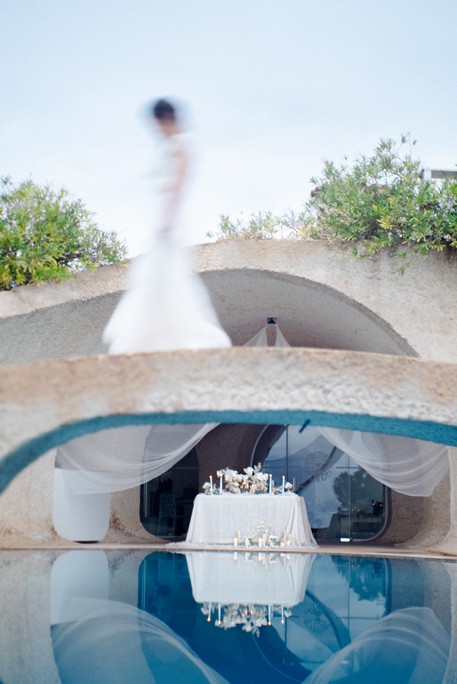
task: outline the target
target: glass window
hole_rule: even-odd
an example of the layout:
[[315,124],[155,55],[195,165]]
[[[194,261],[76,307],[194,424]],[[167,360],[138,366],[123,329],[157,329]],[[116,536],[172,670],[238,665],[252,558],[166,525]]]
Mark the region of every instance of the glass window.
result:
[[274,479],[279,483],[283,474],[295,485],[295,491],[304,498],[308,513],[310,524],[317,540],[336,541],[359,541],[372,539],[379,535],[385,527],[386,517],[386,487],[373,478],[347,455],[335,447],[322,436],[317,429],[310,426],[303,430],[296,426],[284,426],[280,431],[276,425],[267,428],[258,443],[253,459],[255,464],[266,452],[264,445],[270,443],[264,462],[264,469],[272,473]]
[[194,499],[199,492],[198,463],[196,451],[194,449],[169,470],[157,478],[148,482],[141,487],[140,502],[140,520],[147,531],[156,536],[165,537],[180,537],[186,534],[189,526]]

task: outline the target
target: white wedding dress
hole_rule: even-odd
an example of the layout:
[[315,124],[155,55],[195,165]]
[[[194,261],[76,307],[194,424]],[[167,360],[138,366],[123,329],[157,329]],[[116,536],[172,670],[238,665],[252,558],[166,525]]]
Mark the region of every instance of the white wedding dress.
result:
[[[188,141],[184,134],[179,134],[165,140],[154,177],[157,188],[157,214],[148,252],[134,260],[130,268],[128,289],[121,298],[103,334],[103,339],[108,345],[110,354],[146,352],[165,350],[227,347],[231,345],[230,339],[221,327],[208,294],[199,276],[192,273],[183,234],[183,223],[180,219],[184,193],[184,187],[175,188],[180,181],[178,162],[182,156],[189,160]],[[164,227],[168,229],[163,237]]]
[[[183,349],[218,348],[231,346],[230,338],[221,327],[209,296],[200,278],[191,271],[180,217],[185,177],[180,178],[179,158],[189,157],[186,135],[175,135],[164,141],[154,178],[157,187],[156,218],[146,254],[134,260],[130,267],[128,289],[122,296],[102,335],[110,354],[135,353]],[[54,527],[61,537],[78,541],[95,541],[103,538],[108,530],[110,508],[109,493],[137,486],[167,469],[163,461],[173,464],[195,445],[213,426],[209,425],[181,426],[142,425],[100,431],[83,435],[58,448],[54,476]],[[156,465],[159,456],[161,467]]]

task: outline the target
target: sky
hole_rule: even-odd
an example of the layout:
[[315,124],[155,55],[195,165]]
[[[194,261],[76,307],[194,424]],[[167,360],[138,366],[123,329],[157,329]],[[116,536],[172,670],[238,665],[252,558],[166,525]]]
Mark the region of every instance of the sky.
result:
[[380,139],[408,133],[418,142],[413,151],[425,167],[454,169],[457,163],[457,0],[83,0],[0,0],[0,61],[1,77],[0,134],[0,176],[10,176],[17,182],[26,179],[66,187],[93,212],[100,227],[118,232],[127,242],[131,257],[142,251],[154,216],[150,177],[156,146],[154,130],[144,111],[155,98],[167,96],[185,105],[187,126],[193,132],[197,164],[185,218],[188,243],[204,242],[207,230],[216,230],[221,213],[234,217],[260,211],[299,211],[310,195],[310,178],[321,174],[324,158],[338,162],[371,152]]

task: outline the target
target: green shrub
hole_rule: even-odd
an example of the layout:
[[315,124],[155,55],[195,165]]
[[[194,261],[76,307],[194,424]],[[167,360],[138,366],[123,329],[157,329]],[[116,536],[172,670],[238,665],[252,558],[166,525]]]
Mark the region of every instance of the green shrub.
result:
[[[353,252],[358,255],[371,255],[384,248],[409,246],[423,255],[432,250],[457,249],[457,181],[449,179],[439,181],[422,179],[421,161],[412,159],[410,152],[404,149],[410,146],[408,138],[403,136],[398,146],[392,139],[381,140],[371,157],[362,156],[350,166],[347,159],[340,165],[325,160],[322,176],[310,179],[317,186],[301,213],[275,216],[269,212],[253,214],[246,219],[231,220],[228,216],[222,216],[216,234],[208,233],[208,237],[220,239],[268,239],[277,237],[335,239],[354,242]],[[404,257],[407,253],[399,251],[399,255]]]
[[309,215],[305,212],[296,213],[290,212],[277,216],[268,211],[266,212],[259,212],[250,215],[246,218],[242,215],[236,219],[232,219],[226,215],[221,215],[218,229],[215,233],[209,232],[206,234],[208,238],[225,240],[236,239],[267,239],[300,238],[305,236],[309,231]]
[[38,186],[30,180],[13,185],[9,178],[3,178],[0,199],[0,289],[9,289],[23,284],[66,279],[74,272],[120,261],[126,258],[126,247],[113,232],[104,231],[98,228],[90,213],[82,202],[71,198],[67,190],[63,189],[55,191],[49,186]]
[[403,151],[409,140],[403,136],[398,148],[394,140],[381,140],[371,157],[362,156],[350,166],[346,163],[339,166],[326,160],[322,176],[311,179],[317,186],[306,208],[316,235],[330,239],[341,239],[355,242],[354,249],[355,254],[371,255],[383,248],[409,246],[423,255],[432,250],[441,251],[447,247],[457,249],[457,181],[448,179],[441,181],[423,179],[420,160],[413,160],[410,154]]

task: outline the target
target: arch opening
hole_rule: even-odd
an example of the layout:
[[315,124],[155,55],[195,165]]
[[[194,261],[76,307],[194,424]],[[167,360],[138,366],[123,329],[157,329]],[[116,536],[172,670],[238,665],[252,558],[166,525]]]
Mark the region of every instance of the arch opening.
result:
[[209,411],[145,414],[129,414],[104,416],[86,420],[77,421],[69,425],[63,425],[24,443],[5,455],[0,462],[0,494],[19,473],[48,451],[82,435],[112,428],[140,425],[186,425],[210,423],[273,425],[318,426],[360,431],[414,438],[449,446],[457,446],[457,426],[428,421],[410,420],[384,416],[327,413],[320,411],[294,411],[280,410],[244,412],[234,410],[230,411]]

